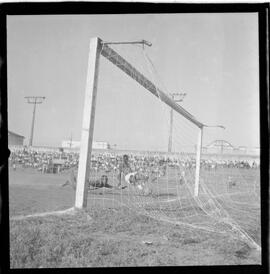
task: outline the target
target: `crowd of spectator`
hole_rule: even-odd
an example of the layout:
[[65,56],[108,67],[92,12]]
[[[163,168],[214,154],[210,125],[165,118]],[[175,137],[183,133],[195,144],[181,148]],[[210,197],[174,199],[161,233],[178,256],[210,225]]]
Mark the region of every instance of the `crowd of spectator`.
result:
[[201,163],[202,167],[206,169],[207,170],[211,169],[224,168],[232,168],[247,169],[251,169],[251,168],[255,169],[259,168],[259,163],[255,161],[239,160],[202,160]]
[[[15,169],[19,166],[25,168],[30,167],[44,173],[49,172],[57,173],[67,169],[78,167],[79,159],[79,152],[67,152],[59,150],[57,151],[41,151],[25,147],[24,148],[14,149],[11,152],[10,158],[10,163],[13,169]],[[150,173],[154,173],[158,176],[165,176],[167,167],[174,168],[178,167],[182,169],[194,169],[196,166],[196,161],[195,157],[188,155],[176,156],[170,157],[166,155],[158,154],[153,155],[149,154],[136,154],[128,153],[129,163],[132,170]],[[93,152],[91,160],[91,167],[93,171],[114,172],[118,172],[122,161],[122,154],[118,154],[114,152],[101,152],[97,153]],[[201,167],[205,170],[215,170],[221,168],[239,168],[244,169],[259,168],[259,164],[254,161],[232,160],[206,159],[201,159]]]
[[39,151],[34,149],[30,149],[25,147],[24,148],[16,149],[12,150],[9,158],[12,168],[15,169],[19,166],[25,168],[33,168],[44,173],[49,172],[55,172],[52,170],[57,165],[57,172],[74,167],[78,166],[79,158],[78,153],[74,153],[72,152],[66,153],[62,151]]

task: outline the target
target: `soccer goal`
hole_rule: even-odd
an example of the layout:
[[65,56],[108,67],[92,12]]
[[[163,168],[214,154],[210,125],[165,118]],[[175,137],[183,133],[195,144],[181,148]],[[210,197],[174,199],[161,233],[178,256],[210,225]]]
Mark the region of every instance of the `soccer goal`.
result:
[[83,121],[83,127],[81,140],[80,161],[78,176],[78,184],[76,194],[76,202],[75,206],[79,208],[85,207],[87,203],[86,186],[86,181],[89,176],[94,127],[97,92],[99,63],[100,54],[106,58],[112,63],[150,92],[159,99],[185,118],[198,127],[198,145],[196,151],[196,171],[194,191],[194,196],[198,196],[199,189],[200,171],[201,148],[202,140],[203,123],[200,122],[182,107],[174,102],[169,96],[148,79],[120,55],[97,37],[91,40],[90,47],[90,51],[88,69],[87,84],[85,98]]
[[[76,190],[75,207],[80,209],[93,206],[112,207],[125,207],[137,213],[146,215],[157,220],[220,233],[225,233],[244,241],[260,250],[260,239],[255,235],[249,233],[252,222],[257,223],[259,214],[259,196],[253,179],[249,183],[243,174],[238,175],[236,169],[225,170],[224,166],[216,168],[217,159],[212,159],[204,149],[204,137],[211,129],[174,100],[172,94],[162,81],[146,49],[151,44],[145,40],[132,42],[105,42],[98,38],[92,38],[90,42],[90,48],[83,114],[80,154]],[[254,199],[254,215],[251,220],[244,218],[243,223],[239,220],[239,216],[248,215],[248,200]],[[93,140],[102,140],[109,142],[110,148],[98,150],[92,150]],[[212,130],[216,132],[215,139],[223,129],[219,124]],[[238,186],[233,186],[232,180],[238,181]]]

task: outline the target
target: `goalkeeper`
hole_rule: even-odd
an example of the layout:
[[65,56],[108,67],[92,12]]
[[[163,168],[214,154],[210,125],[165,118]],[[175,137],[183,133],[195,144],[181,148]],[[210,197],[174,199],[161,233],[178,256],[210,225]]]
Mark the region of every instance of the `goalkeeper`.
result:
[[[88,186],[90,190],[92,190],[101,188],[118,189],[119,189],[119,187],[115,187],[109,184],[108,183],[108,177],[106,175],[102,175],[100,179],[96,180],[89,180],[88,182]],[[121,188],[123,189],[127,187],[125,186],[123,187]]]
[[[100,179],[92,180],[89,179],[87,182],[89,191],[90,190],[93,190],[101,188],[118,189],[120,188],[118,187],[113,186],[108,183],[108,178],[106,175],[102,175]],[[68,180],[61,186],[63,187],[69,185],[75,190],[76,190],[77,181],[73,171],[72,169],[70,180]],[[126,186],[121,187],[121,189],[127,188],[126,187]]]

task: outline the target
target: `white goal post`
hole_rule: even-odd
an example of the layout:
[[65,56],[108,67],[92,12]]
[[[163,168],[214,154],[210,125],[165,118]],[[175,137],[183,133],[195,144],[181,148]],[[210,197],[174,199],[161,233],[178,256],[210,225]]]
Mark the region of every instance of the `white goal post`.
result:
[[195,184],[194,196],[198,196],[199,190],[200,168],[200,163],[202,144],[202,131],[204,124],[200,122],[192,115],[177,103],[164,92],[157,87],[141,73],[115,51],[99,38],[95,37],[90,40],[90,50],[89,54],[87,78],[85,94],[82,129],[80,153],[75,202],[75,207],[80,209],[87,207],[87,181],[89,177],[91,160],[93,137],[94,130],[95,114],[97,95],[99,61],[100,55],[101,55],[107,59],[124,72],[136,81],[142,86],[178,113],[194,124],[199,128],[196,163]]

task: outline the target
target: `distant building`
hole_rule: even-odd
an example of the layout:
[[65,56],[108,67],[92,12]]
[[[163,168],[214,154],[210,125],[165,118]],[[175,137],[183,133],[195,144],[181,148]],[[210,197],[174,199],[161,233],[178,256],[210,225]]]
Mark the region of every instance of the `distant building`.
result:
[[63,141],[62,142],[62,148],[66,148],[79,149],[80,147],[80,142],[78,141],[73,141],[65,140]]
[[228,142],[224,140],[216,140],[214,141],[205,147],[206,152],[211,153],[225,153],[232,152],[234,149],[234,147]]
[[9,131],[8,132],[8,145],[11,146],[23,146],[24,141],[25,137],[16,133]]
[[[62,143],[62,148],[66,148],[79,149],[80,147],[80,142],[78,141],[73,141],[63,140]],[[97,141],[93,141],[93,143],[92,148],[95,149],[110,149],[110,147],[109,143],[105,142]]]
[[106,142],[99,141],[98,143],[98,141],[94,141],[92,147],[94,149],[110,149],[110,145]]
[[205,147],[203,147],[203,153],[218,154],[224,154],[245,155],[250,155],[259,156],[260,154],[260,148],[258,147],[254,147],[240,146],[236,147],[224,140],[215,140],[207,146]]

